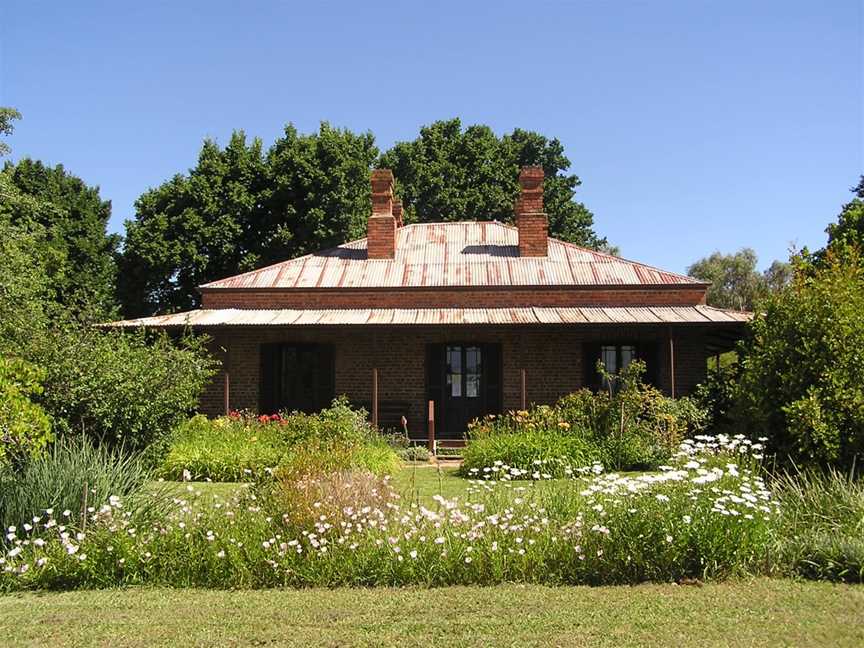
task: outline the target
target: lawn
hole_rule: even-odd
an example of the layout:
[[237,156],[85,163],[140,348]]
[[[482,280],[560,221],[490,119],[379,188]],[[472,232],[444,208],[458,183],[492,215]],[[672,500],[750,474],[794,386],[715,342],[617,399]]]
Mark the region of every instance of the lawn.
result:
[[0,633],[6,646],[175,646],[245,646],[249,645],[348,646],[417,646],[435,643],[451,646],[733,646],[864,646],[864,588],[787,580],[759,579],[702,586],[646,585],[634,587],[548,587],[507,585],[487,588],[455,587],[436,589],[371,589],[227,591],[152,589],[137,589],[0,596]]

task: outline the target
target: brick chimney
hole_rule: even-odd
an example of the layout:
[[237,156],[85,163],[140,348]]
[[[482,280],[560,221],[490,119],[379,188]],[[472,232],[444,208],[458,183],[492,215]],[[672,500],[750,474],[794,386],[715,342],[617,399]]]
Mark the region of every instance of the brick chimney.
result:
[[[396,220],[393,207],[393,173],[388,169],[376,169],[371,172],[372,202],[372,213],[368,222],[367,255],[369,259],[391,259],[395,258],[396,234]],[[401,203],[398,210],[401,217]]]
[[392,207],[392,212],[395,219],[397,228],[403,226],[403,207],[401,201],[402,200],[394,199]]
[[547,217],[543,210],[543,188],[544,172],[541,166],[522,167],[519,178],[521,193],[515,204],[516,223],[517,221],[519,256],[524,257],[546,257],[548,252],[548,222]]

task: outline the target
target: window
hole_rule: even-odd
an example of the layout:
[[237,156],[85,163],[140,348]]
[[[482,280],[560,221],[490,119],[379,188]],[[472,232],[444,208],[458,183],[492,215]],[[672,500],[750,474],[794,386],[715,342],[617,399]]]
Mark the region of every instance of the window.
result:
[[[605,369],[608,374],[619,374],[625,370],[637,357],[635,345],[603,345],[601,348],[601,359]],[[602,385],[603,389],[608,389],[609,385],[607,379],[603,376]]]
[[264,413],[274,413],[280,411],[301,411],[309,413],[317,412],[329,405],[334,396],[334,374],[333,351],[329,345],[313,344],[262,344],[260,350],[261,356],[261,376],[259,386],[259,412]]
[[593,389],[608,389],[609,385],[596,370],[599,360],[608,374],[619,374],[629,366],[634,360],[639,360],[645,363],[646,369],[643,380],[647,383],[657,386],[657,375],[659,363],[658,343],[650,340],[636,342],[616,342],[586,343],[583,347],[584,385]]

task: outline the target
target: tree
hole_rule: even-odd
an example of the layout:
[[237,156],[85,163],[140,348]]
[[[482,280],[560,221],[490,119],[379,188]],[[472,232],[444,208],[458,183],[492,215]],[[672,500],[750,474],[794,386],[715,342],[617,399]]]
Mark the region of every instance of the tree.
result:
[[[13,108],[7,107],[0,107],[0,135],[10,136],[15,128],[12,122],[21,118],[20,112]],[[9,153],[11,148],[4,142],[0,142],[0,157]]]
[[864,176],[860,176],[859,184],[851,189],[854,195],[853,199],[843,207],[836,223],[832,223],[827,227],[828,241],[825,247],[810,255],[805,249],[803,256],[816,265],[823,265],[830,250],[837,254],[842,254],[845,248],[853,247],[864,248]]
[[791,459],[797,464],[832,464],[847,469],[864,450],[864,358],[861,353],[864,343],[864,262],[859,247],[850,247],[841,256],[829,250],[820,265],[813,267],[798,259],[792,285],[764,300],[765,313],[751,322],[752,340],[743,347],[740,393],[744,424],[757,436],[764,435],[781,458]]
[[607,243],[593,232],[593,215],[585,206],[574,199],[576,188],[582,183],[575,174],[565,174],[571,163],[563,152],[563,147],[557,139],[549,139],[537,133],[516,129],[511,134],[498,137],[488,126],[474,125],[463,130],[460,119],[450,119],[423,127],[418,138],[409,142],[401,142],[381,156],[377,166],[392,169],[397,182],[397,192],[404,204],[406,222],[428,222],[462,220],[498,220],[512,223],[514,203],[519,193],[518,176],[520,167],[528,165],[541,165],[545,170],[544,202],[549,221],[550,236],[598,249]]
[[338,244],[365,235],[365,223],[371,209],[369,171],[378,154],[372,134],[357,134],[322,123],[317,134],[301,135],[290,124],[265,154],[260,139],[247,143],[244,132],[236,131],[223,149],[212,141],[204,141],[196,167],[143,194],[137,201],[135,219],[128,222],[118,287],[125,314],[132,316],[195,307],[199,302],[196,287],[203,283]]
[[69,173],[60,165],[49,167],[38,161],[24,159],[15,164],[8,161],[0,173],[0,189],[3,199],[0,203],[0,217],[32,233],[37,233],[44,251],[43,258],[49,260],[46,267],[57,301],[77,313],[94,318],[103,317],[112,310],[114,301],[115,253],[120,237],[106,234],[106,229],[111,213],[111,203],[100,198],[98,188],[88,186],[79,178]]
[[737,253],[726,255],[717,252],[696,262],[687,269],[689,275],[712,284],[707,293],[707,304],[717,307],[751,311],[755,309],[757,301],[770,292],[778,290],[788,284],[791,278],[791,269],[788,263],[776,261],[763,273],[759,273],[756,268],[758,257],[751,248],[744,248]]

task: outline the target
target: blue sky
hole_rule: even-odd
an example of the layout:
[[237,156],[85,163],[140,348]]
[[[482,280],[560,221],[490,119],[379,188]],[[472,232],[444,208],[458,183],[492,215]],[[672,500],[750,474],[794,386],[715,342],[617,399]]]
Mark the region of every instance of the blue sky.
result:
[[359,131],[372,130],[381,149],[416,136],[421,125],[458,115],[465,124],[486,123],[502,134],[520,126],[560,139],[583,185],[578,196],[595,214],[596,230],[620,247],[624,256],[677,271],[710,252],[754,247],[763,266],[786,256],[790,244],[821,246],[826,224],[835,217],[864,168],[864,43],[861,1],[799,2],[714,1],[404,3],[348,2],[34,2],[7,0],[0,9],[0,105],[15,105],[25,115],[10,140],[14,158],[27,156],[61,164],[101,190],[113,204],[112,230],[121,232],[139,194],[193,165],[205,136],[225,142],[234,128],[271,142],[290,120],[303,132],[314,131],[321,120]]

